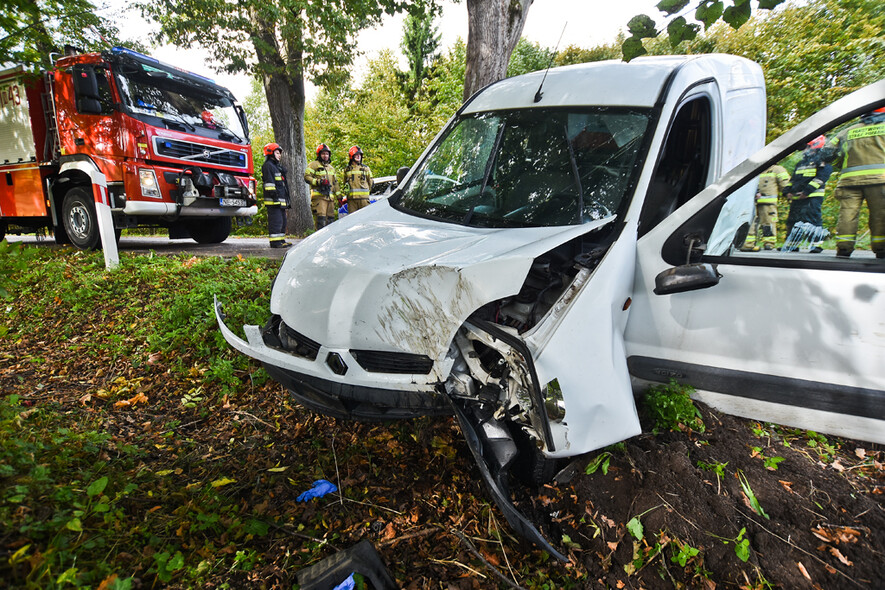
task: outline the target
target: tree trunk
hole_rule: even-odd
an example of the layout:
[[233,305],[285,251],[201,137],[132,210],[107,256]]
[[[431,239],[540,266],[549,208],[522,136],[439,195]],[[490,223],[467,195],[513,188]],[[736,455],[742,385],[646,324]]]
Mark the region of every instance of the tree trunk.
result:
[[[287,68],[275,36],[273,25],[262,20],[253,13],[256,29],[253,35],[253,44],[260,63],[265,64],[267,72],[262,77],[275,140],[282,148],[282,163],[288,172],[288,183],[290,191],[291,207],[288,213],[286,233],[292,235],[303,235],[306,231],[315,228],[310,207],[310,196],[304,178],[306,163],[304,135],[304,112],[306,101],[303,73],[300,67],[301,54],[293,51],[288,56],[288,61],[295,66]],[[298,74],[286,73],[294,71]]]
[[465,100],[487,85],[505,77],[510,57],[521,36],[528,10],[533,0],[467,0],[468,18],[469,23],[466,56],[466,69],[463,99]]

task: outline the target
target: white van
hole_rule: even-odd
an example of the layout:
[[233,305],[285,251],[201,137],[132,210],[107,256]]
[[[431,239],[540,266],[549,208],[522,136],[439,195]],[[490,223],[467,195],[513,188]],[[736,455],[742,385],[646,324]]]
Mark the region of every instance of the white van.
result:
[[[719,183],[710,184],[763,146],[766,123],[764,80],[759,65],[732,55],[657,57],[577,65],[501,80],[478,93],[457,112],[390,197],[310,236],[286,255],[271,294],[272,318],[264,329],[245,325],[246,341],[237,337],[223,323],[219,303],[215,307],[222,333],[232,346],[258,360],[305,406],[336,417],[377,420],[455,413],[495,499],[515,529],[558,555],[509,502],[506,477],[510,469],[536,481],[552,477],[556,461],[617,442],[641,432],[632,391],[650,381],[694,384],[703,400],[737,414],[885,443],[885,305],[885,261],[833,260],[776,252],[738,253],[753,213],[756,176],[799,143],[821,133],[823,115],[740,166]],[[841,123],[885,99],[882,82],[827,110]]]

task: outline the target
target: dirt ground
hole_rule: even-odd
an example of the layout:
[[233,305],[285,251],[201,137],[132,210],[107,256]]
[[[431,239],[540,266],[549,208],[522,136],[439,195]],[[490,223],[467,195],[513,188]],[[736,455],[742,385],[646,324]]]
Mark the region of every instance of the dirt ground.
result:
[[[582,547],[570,555],[586,569],[590,580],[585,587],[653,588],[885,588],[885,493],[881,452],[868,443],[841,440],[841,448],[828,456],[821,443],[809,448],[809,440],[787,429],[745,421],[701,407],[708,430],[702,434],[671,433],[639,436],[627,441],[624,452],[613,453],[607,473],[579,474],[568,483],[548,488],[550,503],[543,497],[533,505],[559,517],[547,518],[551,539],[567,534]],[[735,540],[743,529],[749,543],[746,563],[737,557]],[[683,545],[700,550],[684,567],[673,557]],[[638,514],[645,534],[640,542],[628,531],[625,524]],[[737,474],[742,474],[764,515],[755,512]],[[722,476],[698,465],[723,465]],[[775,470],[764,460],[777,457]],[[665,547],[655,555],[656,543]]]
[[[609,451],[607,466],[593,461],[601,452],[576,459],[552,483],[537,490],[514,484],[515,503],[570,560],[563,564],[517,538],[481,484],[478,471],[453,419],[427,419],[386,424],[359,424],[321,417],[293,404],[280,386],[272,382],[244,389],[204,414],[180,404],[182,392],[195,385],[171,379],[162,359],[136,369],[124,362],[113,367],[114,374],[142,378],[140,389],[152,403],[119,409],[90,395],[108,379],[95,360],[77,366],[63,365],[64,350],[48,350],[41,341],[0,345],[0,393],[20,395],[27,404],[50,404],[74,420],[99,411],[116,446],[134,441],[149,451],[138,471],[170,472],[148,498],[132,497],[126,511],[134,526],[143,527],[162,517],[168,540],[178,544],[189,563],[244,551],[255,551],[256,567],[246,572],[225,568],[188,580],[184,574],[163,585],[150,572],[151,557],[142,547],[115,547],[108,559],[136,581],[132,588],[296,588],[299,570],[367,539],[374,545],[399,588],[426,590],[605,588],[885,589],[885,452],[867,443],[827,439],[725,416],[702,406],[705,433],[672,432],[640,435]],[[266,535],[236,538],[172,519],[195,506],[188,490],[222,476],[238,483],[223,488],[227,509],[270,524]],[[335,482],[343,493],[299,503],[296,497],[320,477]],[[38,353],[46,360],[37,370],[19,360]],[[10,548],[19,540],[3,537]],[[600,467],[587,475],[587,465]]]

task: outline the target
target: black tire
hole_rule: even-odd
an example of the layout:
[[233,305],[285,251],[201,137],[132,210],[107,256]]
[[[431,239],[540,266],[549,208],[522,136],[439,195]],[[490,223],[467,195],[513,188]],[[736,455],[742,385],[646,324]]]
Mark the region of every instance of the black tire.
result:
[[1,241],[5,238],[6,230],[6,223],[4,222],[0,222],[0,241]]
[[511,466],[511,473],[519,480],[527,485],[538,486],[550,482],[558,472],[562,461],[558,459],[551,459],[543,455],[533,439],[520,428],[513,425],[511,431],[519,452]]
[[230,233],[232,225],[230,217],[221,217],[217,218],[204,219],[188,221],[186,224],[187,229],[193,239],[197,242],[203,244],[213,244],[220,243],[226,240]]
[[65,232],[71,243],[80,250],[93,250],[101,248],[101,243],[95,206],[91,191],[81,187],[75,187],[68,191],[65,196],[62,208],[62,224]]

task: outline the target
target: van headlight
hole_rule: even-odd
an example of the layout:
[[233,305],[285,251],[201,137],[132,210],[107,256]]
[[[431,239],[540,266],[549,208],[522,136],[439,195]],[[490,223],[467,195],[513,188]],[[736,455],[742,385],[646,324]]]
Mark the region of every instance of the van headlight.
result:
[[156,198],[161,198],[160,192],[156,175],[154,171],[150,169],[139,169],[139,177],[142,196]]

